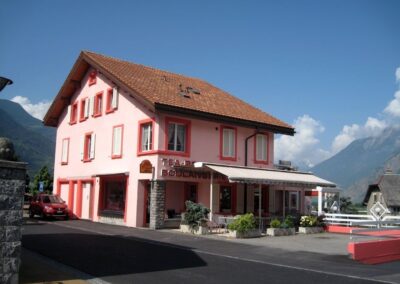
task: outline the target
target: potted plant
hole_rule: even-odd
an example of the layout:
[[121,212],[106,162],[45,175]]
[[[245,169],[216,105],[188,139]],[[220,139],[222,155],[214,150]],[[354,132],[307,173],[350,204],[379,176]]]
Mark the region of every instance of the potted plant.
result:
[[208,214],[211,211],[203,205],[188,200],[185,203],[186,207],[186,211],[180,225],[180,230],[185,233],[203,234],[207,234],[208,231],[206,225]]
[[270,224],[270,228],[267,228],[267,235],[272,236],[282,236],[293,235],[295,234],[295,230],[294,226],[293,219],[291,216],[287,216],[283,222],[282,223],[279,219],[275,219],[271,220]]
[[307,216],[303,216],[300,218],[300,222],[299,233],[306,234],[320,233],[323,232],[323,228],[321,225],[317,216],[305,215]]
[[229,235],[230,236],[236,238],[248,238],[257,237],[261,236],[260,230],[256,229],[256,221],[254,216],[251,212],[246,214],[242,215],[234,220],[231,224],[228,225]]

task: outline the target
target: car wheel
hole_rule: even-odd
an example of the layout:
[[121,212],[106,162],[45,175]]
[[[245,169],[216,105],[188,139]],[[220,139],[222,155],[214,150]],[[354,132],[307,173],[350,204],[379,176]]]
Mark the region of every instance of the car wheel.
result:
[[65,217],[65,220],[69,220],[69,218],[68,213]]
[[34,214],[35,215],[32,209],[30,209],[29,212],[29,216],[30,218],[34,218]]
[[46,216],[43,212],[43,210],[40,214],[40,218],[44,220],[45,218],[46,220]]

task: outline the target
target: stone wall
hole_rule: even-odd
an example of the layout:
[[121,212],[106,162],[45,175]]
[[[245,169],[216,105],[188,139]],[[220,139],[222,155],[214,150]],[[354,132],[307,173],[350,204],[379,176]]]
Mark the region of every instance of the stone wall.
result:
[[0,160],[0,283],[18,283],[18,273],[20,264],[21,242],[21,228],[23,220],[23,198],[25,190],[26,167],[26,163],[15,162]]
[[166,185],[165,181],[161,181],[157,180],[159,181],[153,181],[153,186],[150,193],[150,222],[149,227],[152,229],[160,229],[164,227],[165,202],[165,195]]

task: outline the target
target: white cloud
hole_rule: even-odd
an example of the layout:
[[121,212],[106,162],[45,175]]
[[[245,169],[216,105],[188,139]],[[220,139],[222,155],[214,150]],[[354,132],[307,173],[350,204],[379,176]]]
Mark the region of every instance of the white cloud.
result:
[[30,98],[19,96],[14,97],[10,100],[21,105],[24,109],[26,111],[31,115],[36,118],[42,120],[47,111],[51,104],[51,103],[52,102],[44,101],[34,104],[28,99]]
[[[387,106],[384,110],[384,113],[388,114],[394,117],[400,117],[400,91],[397,91],[394,96],[394,98]],[[400,80],[400,78],[398,78],[399,82]],[[398,74],[399,76],[400,77],[400,74]],[[399,71],[400,69],[400,68],[398,69]]]
[[364,125],[353,124],[351,125],[345,125],[342,130],[334,139],[332,143],[331,152],[331,156],[337,153],[349,145],[353,141],[357,139],[374,136],[378,136],[388,125],[386,121],[371,117],[368,118]]
[[[400,117],[400,89],[395,92],[394,99],[388,103],[387,107],[383,111],[382,119],[372,117],[368,117],[363,125],[355,124],[345,125],[340,132],[334,139],[331,144],[330,149],[326,150],[321,148],[318,136],[325,131],[322,124],[308,115],[304,115],[297,118],[293,124],[297,133],[294,137],[286,136],[280,136],[275,139],[275,154],[276,160],[282,159],[286,160],[290,160],[296,165],[307,165],[311,167],[316,164],[334,155],[346,147],[356,139],[379,136],[385,128],[395,125]],[[396,82],[400,83],[400,67],[395,71]]]
[[296,119],[293,124],[296,130],[295,136],[289,136],[283,135],[276,138],[274,143],[275,149],[275,156],[276,160],[289,160],[298,165],[303,165],[312,166],[326,158],[329,153],[321,149],[316,149],[316,146],[321,142],[317,139],[317,135],[324,132],[325,129],[321,123],[306,114]]

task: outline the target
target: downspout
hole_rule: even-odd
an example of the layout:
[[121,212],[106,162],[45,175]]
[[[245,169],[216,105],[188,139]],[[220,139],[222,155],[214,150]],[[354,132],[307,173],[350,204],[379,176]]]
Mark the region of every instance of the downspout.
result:
[[[244,166],[247,167],[248,165],[248,143],[249,139],[260,133],[257,130],[256,132],[249,136],[245,139],[245,157]],[[247,183],[245,183],[244,186],[244,212],[242,213],[246,214],[247,212]]]

